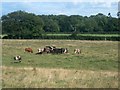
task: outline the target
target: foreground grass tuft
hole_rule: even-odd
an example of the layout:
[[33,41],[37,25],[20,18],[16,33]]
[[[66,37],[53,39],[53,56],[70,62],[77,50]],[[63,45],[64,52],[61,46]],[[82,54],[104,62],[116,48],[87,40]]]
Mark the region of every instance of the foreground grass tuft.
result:
[[11,67],[9,67],[3,66],[3,87],[6,88],[10,87],[23,88],[21,87],[30,88],[41,88],[39,87],[46,88],[44,87],[50,88],[54,88],[52,87],[59,88],[63,88],[67,87],[72,88],[76,87],[83,88],[97,88],[95,87],[102,88],[117,88],[118,86],[118,73],[116,72],[103,71],[99,71],[81,70],[77,70],[59,69],[53,69],[39,68],[27,67],[21,68],[15,67],[17,68]]

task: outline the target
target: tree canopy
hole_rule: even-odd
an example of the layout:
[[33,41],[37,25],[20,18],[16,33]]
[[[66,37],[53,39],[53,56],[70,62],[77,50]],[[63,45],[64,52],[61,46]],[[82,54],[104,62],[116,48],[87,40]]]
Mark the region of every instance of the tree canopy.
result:
[[36,15],[32,13],[30,13],[23,11],[16,11],[14,12],[8,13],[7,15],[3,15],[1,18],[2,22],[2,33],[4,34],[17,36],[21,38],[22,37],[26,37],[30,35],[33,36],[40,36],[44,33],[73,33],[75,30],[78,33],[118,33],[120,31],[118,27],[118,19],[111,16],[109,12],[108,16],[101,14],[103,13],[99,13],[96,15],[91,15],[90,17],[84,16],[85,17],[78,15],[73,15],[69,16],[65,15]]

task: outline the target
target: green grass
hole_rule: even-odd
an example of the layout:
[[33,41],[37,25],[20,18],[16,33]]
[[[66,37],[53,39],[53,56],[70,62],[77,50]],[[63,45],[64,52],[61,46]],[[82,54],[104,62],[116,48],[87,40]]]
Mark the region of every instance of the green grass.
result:
[[[118,34],[78,34],[78,36],[99,36],[102,37],[100,36],[107,37],[118,37],[120,35]],[[70,36],[72,34],[52,34],[51,35],[50,33],[45,35],[49,36]],[[5,34],[4,35],[0,35],[0,37],[8,36]]]
[[[102,37],[100,36],[105,37],[118,37],[120,35],[116,34],[78,34],[78,36],[99,36]],[[45,34],[48,36],[70,36],[72,34]]]
[[70,34],[45,34],[48,36],[68,36],[72,34]]
[[[9,40],[3,40],[2,43],[2,55],[3,75],[3,87],[19,87],[17,88],[26,87],[31,87],[29,88],[36,87],[58,87],[56,88],[63,87],[70,87],[75,88],[73,87],[92,88],[96,87],[105,88],[114,88],[118,87],[118,42],[114,41],[90,41],[70,40],[11,40],[7,39]],[[35,52],[36,54],[38,48],[42,48],[46,46],[47,45],[53,45],[57,47],[59,47],[68,48],[69,52],[69,54],[54,54],[56,55],[51,54],[35,55]],[[13,57],[16,55],[20,55],[22,58],[22,62],[20,63],[13,63],[14,61]],[[33,49],[34,53],[30,53],[24,52],[24,48],[27,48],[25,47],[30,47]],[[81,49],[82,53],[78,55],[73,52],[75,48],[77,48]]]
[[84,36],[99,36],[102,37],[100,36],[105,37],[118,37],[120,35],[118,34],[79,34],[77,35]]
[[[97,41],[91,42],[72,40],[74,41],[68,40],[59,40],[61,41],[55,40],[27,40],[29,41],[21,40],[3,40],[3,58],[2,56],[3,61],[3,65],[8,66],[32,66],[41,67],[56,68],[60,68],[81,69],[100,70],[117,70],[118,66],[118,47],[117,42],[102,42],[104,41],[99,42]],[[47,45],[54,45],[57,47],[67,47],[69,51],[69,54],[61,54],[55,55],[51,54],[35,55],[35,52],[36,54],[38,48],[42,48],[46,46]],[[13,62],[13,58],[15,55],[19,55],[22,56],[22,63],[18,64],[14,64]],[[27,48],[25,47],[29,47],[33,48],[34,53],[30,53],[24,52],[24,48]],[[80,48],[82,51],[82,53],[80,55],[74,54],[73,50],[76,48]]]

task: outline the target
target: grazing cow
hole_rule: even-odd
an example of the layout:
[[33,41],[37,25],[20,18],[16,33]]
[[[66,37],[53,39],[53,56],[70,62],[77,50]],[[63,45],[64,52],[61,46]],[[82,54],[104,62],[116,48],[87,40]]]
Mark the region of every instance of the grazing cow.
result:
[[33,53],[33,50],[30,48],[25,48],[25,52],[28,52]]
[[21,62],[21,56],[15,56],[14,59],[15,61],[20,62]]
[[74,53],[80,54],[81,52],[81,50],[79,49],[74,49]]

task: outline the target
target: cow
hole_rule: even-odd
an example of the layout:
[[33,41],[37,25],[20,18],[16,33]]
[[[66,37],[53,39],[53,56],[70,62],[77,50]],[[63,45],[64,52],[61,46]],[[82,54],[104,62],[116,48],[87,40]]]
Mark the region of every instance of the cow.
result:
[[38,54],[42,54],[44,52],[37,52],[36,55]]
[[25,52],[28,52],[33,53],[33,50],[30,48],[25,48]]
[[48,48],[45,47],[43,52],[50,53],[52,51],[50,50],[52,49]]
[[39,48],[37,53],[35,54],[42,54],[44,52],[44,48]]
[[18,61],[16,62],[21,62],[21,56],[18,56],[18,55],[14,57],[15,62]]
[[44,49],[43,48],[39,48],[38,51],[39,52],[44,52]]
[[63,52],[64,53],[68,53],[68,49],[66,48],[61,48]]
[[45,46],[45,48],[39,48],[37,53],[35,54],[39,54],[48,53],[52,53],[53,51],[53,49],[57,48],[54,46]]
[[54,48],[52,52],[54,54],[59,54],[68,53],[68,49],[66,48]]
[[80,54],[81,52],[81,50],[79,49],[74,49],[74,53],[77,54],[75,53]]
[[47,46],[44,48],[44,52],[48,53],[52,53],[53,51],[53,49],[57,48],[54,46]]

